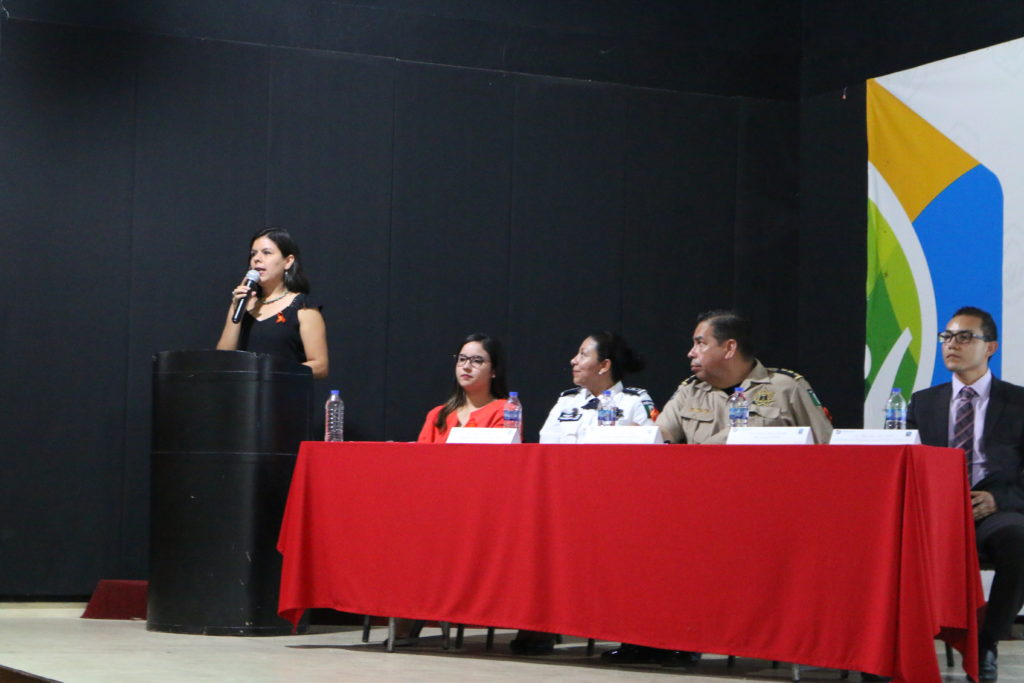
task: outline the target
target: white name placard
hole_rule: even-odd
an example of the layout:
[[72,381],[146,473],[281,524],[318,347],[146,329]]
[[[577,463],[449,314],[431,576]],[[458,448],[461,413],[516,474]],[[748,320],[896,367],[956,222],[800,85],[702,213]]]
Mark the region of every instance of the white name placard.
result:
[[731,427],[725,443],[731,445],[804,445],[813,443],[813,433],[810,427],[802,426],[798,427]]
[[917,445],[921,443],[918,430],[914,429],[905,429],[901,430],[895,429],[888,430],[880,429],[835,429],[830,440],[830,444],[835,445]]
[[455,427],[450,430],[446,443],[479,444],[509,444],[521,442],[519,430],[512,428],[483,428]]
[[640,445],[653,444],[663,444],[664,440],[658,426],[596,426],[588,427],[579,437],[577,443],[586,444],[636,444]]
[[577,435],[575,432],[562,434],[558,429],[547,431],[542,430],[539,435],[539,443],[544,444],[573,443],[577,443]]

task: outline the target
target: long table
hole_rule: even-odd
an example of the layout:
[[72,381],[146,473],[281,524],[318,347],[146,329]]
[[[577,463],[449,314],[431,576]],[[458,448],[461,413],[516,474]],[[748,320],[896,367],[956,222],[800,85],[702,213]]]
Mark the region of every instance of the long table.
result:
[[295,624],[306,608],[321,607],[356,613],[522,628],[666,648],[744,656],[877,673],[908,681],[941,680],[933,640],[939,635],[964,653],[965,671],[977,680],[977,611],[983,602],[962,451],[921,446],[703,446],[495,445],[304,442],[298,456],[278,544],[284,559],[278,613]]

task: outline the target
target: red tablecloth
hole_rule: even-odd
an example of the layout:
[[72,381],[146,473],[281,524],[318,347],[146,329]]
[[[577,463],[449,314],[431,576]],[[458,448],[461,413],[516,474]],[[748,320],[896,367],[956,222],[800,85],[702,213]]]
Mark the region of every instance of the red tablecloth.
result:
[[966,655],[966,671],[976,678],[976,611],[983,601],[961,451],[910,446],[690,446],[472,445],[306,442],[299,452],[278,546],[283,556],[279,612],[294,623],[306,608],[321,607],[356,613],[523,628],[677,649],[746,656],[884,674],[908,681],[940,680],[933,639],[939,632]]

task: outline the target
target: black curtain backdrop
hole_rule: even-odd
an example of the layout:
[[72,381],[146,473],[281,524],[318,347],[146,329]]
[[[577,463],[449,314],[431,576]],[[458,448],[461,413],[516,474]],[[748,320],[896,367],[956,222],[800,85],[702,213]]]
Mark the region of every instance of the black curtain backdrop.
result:
[[[158,350],[211,348],[217,340],[231,289],[245,271],[249,235],[267,224],[286,226],[296,237],[328,325],[332,372],[316,391],[340,388],[347,405],[346,436],[361,440],[413,440],[428,409],[443,400],[451,384],[451,355],[464,335],[480,329],[503,337],[509,353],[511,384],[523,397],[530,440],[569,377],[568,362],[585,334],[604,327],[621,331],[648,358],[648,369],[628,379],[663,404],[688,372],[687,343],[699,310],[737,306],[753,318],[761,359],[806,374],[841,426],[859,427],[863,389],[865,161],[863,79],[1021,35],[1024,17],[1017,2],[887,4],[873,1],[855,18],[817,2],[630,2],[597,9],[563,1],[461,3],[454,0],[330,2],[299,0],[62,3],[7,0],[13,19],[0,24],[0,233],[6,238],[9,297],[0,311],[0,426],[5,438],[0,454],[0,597],[85,596],[100,578],[146,578],[148,546],[151,356]],[[882,19],[890,8],[915,29],[895,36]]]

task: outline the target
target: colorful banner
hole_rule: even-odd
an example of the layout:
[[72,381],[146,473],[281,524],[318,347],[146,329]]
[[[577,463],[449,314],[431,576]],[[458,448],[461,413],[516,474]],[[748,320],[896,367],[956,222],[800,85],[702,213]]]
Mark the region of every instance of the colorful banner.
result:
[[882,427],[884,403],[893,387],[900,387],[905,395],[949,379],[936,338],[956,309],[969,304],[990,311],[1000,329],[1001,348],[989,363],[995,374],[1011,381],[1024,380],[1024,302],[1020,298],[1021,278],[1015,267],[1024,251],[1024,133],[1018,121],[1024,116],[1024,43],[1022,39],[867,81],[868,176],[868,249],[864,427]]

